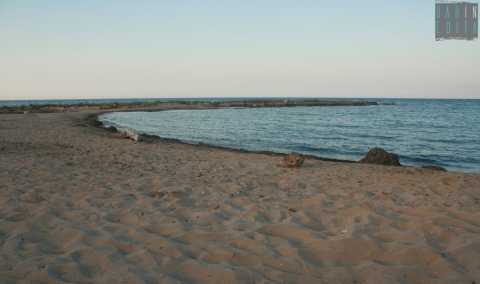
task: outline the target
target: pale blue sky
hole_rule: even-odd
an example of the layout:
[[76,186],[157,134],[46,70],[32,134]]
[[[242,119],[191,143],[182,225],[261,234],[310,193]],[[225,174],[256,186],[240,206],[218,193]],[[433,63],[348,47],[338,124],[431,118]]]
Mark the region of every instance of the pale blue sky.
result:
[[120,1],[0,0],[0,99],[85,98],[170,97],[247,97],[251,96],[352,97],[425,97],[480,98],[478,72],[480,65],[480,41],[450,41],[436,42],[434,38],[434,1],[392,1],[254,0],[222,0]]

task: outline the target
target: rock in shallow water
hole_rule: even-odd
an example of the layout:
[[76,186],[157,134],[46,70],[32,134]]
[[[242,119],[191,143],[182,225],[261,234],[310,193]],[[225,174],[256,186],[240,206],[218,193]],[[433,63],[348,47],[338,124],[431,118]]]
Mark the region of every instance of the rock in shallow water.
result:
[[398,156],[396,154],[390,153],[381,148],[374,148],[370,150],[364,158],[360,160],[360,163],[376,164],[381,165],[397,166],[401,166]]

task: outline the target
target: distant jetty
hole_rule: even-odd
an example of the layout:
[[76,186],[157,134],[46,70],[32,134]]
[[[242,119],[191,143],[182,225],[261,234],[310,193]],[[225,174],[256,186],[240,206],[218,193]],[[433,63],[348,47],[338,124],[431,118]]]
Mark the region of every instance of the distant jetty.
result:
[[43,113],[74,112],[84,110],[137,110],[152,111],[170,109],[177,109],[181,108],[186,109],[226,108],[238,107],[245,108],[293,107],[335,106],[365,106],[378,105],[376,101],[341,99],[277,99],[263,99],[215,99],[207,100],[201,99],[197,100],[193,99],[165,100],[125,103],[97,103],[61,104],[33,104],[18,106],[8,106],[0,107],[0,114],[13,113]]

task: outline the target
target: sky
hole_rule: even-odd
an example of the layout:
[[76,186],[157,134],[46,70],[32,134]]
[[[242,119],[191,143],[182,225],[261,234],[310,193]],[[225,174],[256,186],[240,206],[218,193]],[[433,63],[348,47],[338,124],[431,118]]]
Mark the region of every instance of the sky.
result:
[[0,100],[21,99],[146,98],[201,97],[299,97],[480,98],[480,41],[435,41],[435,1],[413,0],[328,1],[318,0],[128,0],[89,0],[75,1],[53,0],[0,0]]

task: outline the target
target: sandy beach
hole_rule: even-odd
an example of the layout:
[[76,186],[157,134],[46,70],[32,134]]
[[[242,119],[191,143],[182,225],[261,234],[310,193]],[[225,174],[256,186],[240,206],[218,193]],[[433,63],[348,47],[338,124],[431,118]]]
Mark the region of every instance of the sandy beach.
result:
[[245,153],[159,140],[148,143],[135,143],[91,124],[87,118],[104,110],[83,110],[78,112],[11,114],[0,115],[0,283],[345,283],[480,283],[480,175],[405,167],[393,167],[325,161],[307,158],[303,167],[296,169],[280,167],[282,157],[276,155]]

